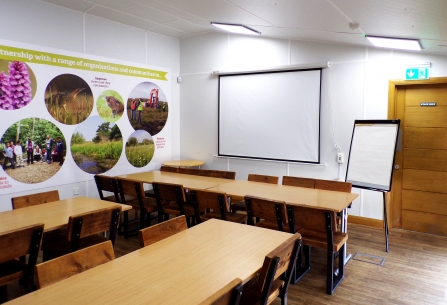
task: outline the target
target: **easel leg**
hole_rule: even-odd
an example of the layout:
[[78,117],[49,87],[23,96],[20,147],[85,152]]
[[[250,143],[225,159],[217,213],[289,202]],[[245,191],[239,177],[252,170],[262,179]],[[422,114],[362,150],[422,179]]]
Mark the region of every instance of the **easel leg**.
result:
[[386,202],[386,192],[383,192],[383,204],[384,216],[385,232],[386,248],[386,252],[389,252],[388,237],[389,232],[388,225],[387,215]]

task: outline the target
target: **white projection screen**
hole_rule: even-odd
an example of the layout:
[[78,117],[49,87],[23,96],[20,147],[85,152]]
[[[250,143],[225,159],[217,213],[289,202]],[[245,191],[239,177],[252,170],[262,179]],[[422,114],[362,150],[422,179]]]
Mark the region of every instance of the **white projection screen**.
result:
[[320,163],[320,111],[321,79],[322,69],[316,69],[225,75],[219,76],[219,96],[218,155],[223,156],[312,163]]

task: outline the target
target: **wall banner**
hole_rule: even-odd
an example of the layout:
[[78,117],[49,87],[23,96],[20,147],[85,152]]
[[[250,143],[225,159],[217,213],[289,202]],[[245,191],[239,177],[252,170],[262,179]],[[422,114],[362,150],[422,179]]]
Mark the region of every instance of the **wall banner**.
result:
[[170,70],[106,58],[0,40],[0,195],[90,180],[98,173],[115,175],[152,169],[171,155],[171,127],[169,123],[169,104],[171,96]]

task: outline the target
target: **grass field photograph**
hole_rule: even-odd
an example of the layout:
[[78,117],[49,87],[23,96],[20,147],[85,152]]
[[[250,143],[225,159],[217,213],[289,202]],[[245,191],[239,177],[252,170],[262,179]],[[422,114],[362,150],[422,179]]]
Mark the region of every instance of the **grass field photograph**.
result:
[[124,112],[124,103],[122,98],[120,94],[113,90],[106,90],[101,93],[97,99],[96,103],[97,111],[103,120],[107,122],[115,122],[119,120],[122,116]]
[[155,148],[154,142],[151,135],[147,132],[143,130],[137,130],[131,134],[126,143],[125,154],[126,152],[126,157],[130,164],[134,166],[140,168],[145,166],[149,164],[152,159],[154,154]]
[[51,116],[58,121],[64,124],[69,125],[79,124],[87,119],[93,109],[94,101],[92,92],[88,84],[79,76],[71,74],[63,74],[57,76],[50,81],[45,90],[45,101],[46,107]]
[[85,172],[92,174],[96,174],[103,173],[111,169],[118,161],[121,155],[123,146],[123,141],[120,129],[117,125],[111,122],[106,122],[99,116],[92,116],[78,126],[73,134],[71,141],[71,152],[76,165]]
[[159,133],[164,127],[168,118],[169,108],[166,96],[159,86],[150,82],[143,82],[136,86],[131,92],[127,100],[127,114],[130,122],[134,130],[144,130],[153,136]]

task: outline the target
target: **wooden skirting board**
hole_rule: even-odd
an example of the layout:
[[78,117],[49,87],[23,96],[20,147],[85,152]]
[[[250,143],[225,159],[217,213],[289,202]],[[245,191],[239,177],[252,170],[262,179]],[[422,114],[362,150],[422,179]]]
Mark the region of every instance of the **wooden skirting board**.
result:
[[349,215],[348,218],[348,229],[350,223],[358,224],[372,227],[379,228],[383,228],[383,220],[381,220],[369,218],[358,216]]

